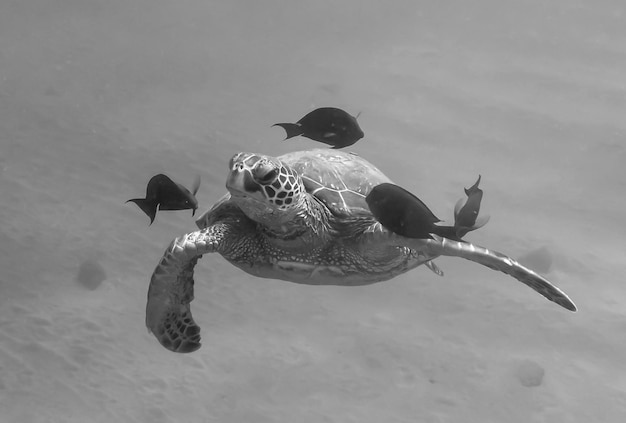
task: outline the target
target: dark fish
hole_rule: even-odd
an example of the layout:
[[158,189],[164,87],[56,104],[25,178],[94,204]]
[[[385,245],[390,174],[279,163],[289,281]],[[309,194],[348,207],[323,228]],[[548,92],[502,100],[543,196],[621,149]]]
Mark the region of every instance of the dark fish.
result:
[[192,215],[194,215],[198,205],[195,195],[198,190],[200,182],[199,176],[195,181],[193,187],[193,193],[182,185],[174,182],[167,176],[163,174],[158,174],[150,179],[147,186],[145,199],[130,199],[125,203],[133,202],[139,206],[150,218],[152,224],[155,218],[157,210],[183,210],[192,209]]
[[482,177],[480,174],[475,184],[468,189],[464,189],[467,198],[461,198],[456,204],[454,212],[456,233],[458,237],[462,237],[469,232],[477,229],[485,225],[489,221],[489,216],[478,217],[478,216],[483,195],[483,191],[478,186]]
[[435,225],[440,221],[422,201],[413,194],[399,186],[389,183],[384,183],[374,187],[366,197],[366,201],[374,217],[387,229],[399,235],[410,238],[428,239],[432,238],[431,234],[434,234],[459,241],[454,227]]
[[285,129],[287,134],[287,139],[300,135],[329,145],[336,149],[346,147],[355,143],[364,136],[364,133],[358,124],[357,117],[352,116],[341,109],[329,107],[315,109],[306,115],[296,123],[278,123],[271,126],[279,126]]

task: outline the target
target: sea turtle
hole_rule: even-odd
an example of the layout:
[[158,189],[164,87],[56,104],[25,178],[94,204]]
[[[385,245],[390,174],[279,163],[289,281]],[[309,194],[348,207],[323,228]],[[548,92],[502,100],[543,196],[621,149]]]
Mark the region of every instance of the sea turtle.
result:
[[318,149],[290,153],[277,157],[251,153],[238,153],[230,161],[226,186],[229,192],[195,222],[200,229],[173,240],[155,269],[150,282],[146,314],[146,325],[164,347],[175,352],[191,352],[200,348],[200,329],[192,318],[190,303],[193,299],[193,271],[197,261],[203,254],[217,252],[234,265],[248,273],[259,277],[280,279],[303,284],[352,286],[369,284],[390,279],[422,264],[428,264],[433,271],[440,272],[431,260],[441,255],[461,257],[509,274],[554,302],[573,312],[577,309],[568,296],[541,276],[503,254],[459,240],[454,240],[433,234],[427,239],[408,238],[391,232],[373,217],[366,202],[366,196],[377,185],[391,182],[382,172],[358,155],[330,149]]

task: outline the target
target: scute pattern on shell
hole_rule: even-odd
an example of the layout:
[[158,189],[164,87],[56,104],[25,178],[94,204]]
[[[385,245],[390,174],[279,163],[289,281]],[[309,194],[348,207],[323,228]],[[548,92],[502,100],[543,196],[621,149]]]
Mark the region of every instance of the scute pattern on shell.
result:
[[351,215],[357,212],[370,212],[364,197],[371,191],[373,187],[384,182],[392,182],[380,170],[357,155],[352,153],[347,157],[344,152],[329,149],[319,149],[308,151],[284,154],[280,159],[301,175],[304,184],[307,191],[325,204],[335,215],[342,216]]

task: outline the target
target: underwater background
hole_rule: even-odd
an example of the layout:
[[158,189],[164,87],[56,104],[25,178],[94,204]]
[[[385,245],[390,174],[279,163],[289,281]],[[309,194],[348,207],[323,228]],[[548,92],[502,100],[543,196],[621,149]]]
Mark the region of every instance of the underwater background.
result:
[[[2,0],[0,7],[0,422],[10,422],[622,422],[626,414],[626,255],[626,2],[614,0],[430,1],[421,0],[269,1],[146,0]],[[200,174],[199,213],[223,196],[228,160],[240,150],[274,155],[324,146],[301,136],[287,141],[275,122],[294,122],[316,107],[337,106],[358,117],[366,136],[347,150],[356,152],[420,198],[441,218],[452,222],[454,204],[481,173],[482,213],[492,215],[488,225],[468,235],[467,240],[508,254],[541,273],[571,296],[580,312],[573,314],[557,306],[508,276],[464,260],[439,257],[442,279],[423,266],[390,281],[363,287],[314,287],[251,277],[216,255],[205,256],[196,267],[194,317],[202,328],[203,348],[190,355],[174,354],[161,347],[143,324],[149,277],[171,239],[196,228],[190,211],[158,212],[154,225],[137,207],[124,201],[143,195],[149,177],[163,172],[187,187]]]

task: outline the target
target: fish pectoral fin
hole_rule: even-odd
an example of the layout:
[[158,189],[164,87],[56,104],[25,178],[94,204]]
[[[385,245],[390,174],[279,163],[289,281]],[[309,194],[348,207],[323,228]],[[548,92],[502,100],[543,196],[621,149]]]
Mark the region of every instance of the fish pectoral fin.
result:
[[335,132],[327,132],[322,135],[322,138],[326,139],[333,138],[337,137],[339,135]]
[[198,191],[201,182],[201,178],[200,175],[197,175],[192,186],[192,194],[195,196]]
[[472,230],[478,229],[486,225],[488,222],[490,218],[489,214],[484,216],[481,216],[476,219],[475,223],[472,228]]

